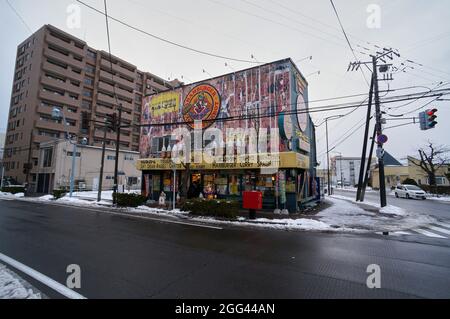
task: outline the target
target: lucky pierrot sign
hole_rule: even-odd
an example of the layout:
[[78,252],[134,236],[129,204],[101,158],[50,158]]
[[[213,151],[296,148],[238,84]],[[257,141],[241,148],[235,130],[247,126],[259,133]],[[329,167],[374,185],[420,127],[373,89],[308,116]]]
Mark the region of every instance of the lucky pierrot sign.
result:
[[212,125],[219,114],[221,103],[220,94],[214,86],[207,84],[200,84],[192,89],[187,95],[183,104],[183,118],[189,127],[194,128],[194,121],[202,121],[203,129],[207,128]]

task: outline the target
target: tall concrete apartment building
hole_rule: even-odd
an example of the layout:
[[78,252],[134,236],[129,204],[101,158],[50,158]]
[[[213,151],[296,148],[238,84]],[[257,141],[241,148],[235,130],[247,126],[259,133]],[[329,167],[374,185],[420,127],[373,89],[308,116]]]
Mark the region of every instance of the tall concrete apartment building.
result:
[[[138,70],[137,67],[117,57],[112,57],[112,70],[108,52],[92,49],[87,43],[50,25],[45,25],[18,46],[4,153],[5,176],[15,178],[18,182],[35,184],[39,151],[39,143],[65,137],[65,131],[77,136],[79,141],[86,137],[90,146],[101,146],[104,134],[102,124],[90,121],[88,126],[82,118],[103,122],[106,114],[116,112],[118,103],[122,105],[123,110],[122,115],[123,124],[140,123],[141,111],[143,96],[178,86],[178,80],[168,82],[150,73]],[[120,149],[138,151],[140,130],[136,127],[121,129]],[[63,111],[67,121],[67,126],[60,120],[53,119],[51,115],[54,107],[58,107]],[[116,133],[108,131],[106,143],[107,147],[115,147]]]

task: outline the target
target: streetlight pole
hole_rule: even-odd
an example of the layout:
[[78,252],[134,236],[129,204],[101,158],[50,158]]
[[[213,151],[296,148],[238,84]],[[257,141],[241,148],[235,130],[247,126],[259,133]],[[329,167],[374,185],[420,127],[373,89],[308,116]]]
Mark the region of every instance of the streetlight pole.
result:
[[325,121],[326,125],[326,139],[327,157],[327,180],[328,196],[332,195],[331,194],[330,175],[330,165],[329,154],[329,150],[328,131],[328,119],[327,117]]

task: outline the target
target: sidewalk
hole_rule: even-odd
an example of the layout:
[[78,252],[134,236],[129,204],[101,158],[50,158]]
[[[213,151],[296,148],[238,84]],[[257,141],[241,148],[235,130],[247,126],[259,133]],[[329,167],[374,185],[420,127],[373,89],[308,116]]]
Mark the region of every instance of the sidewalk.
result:
[[0,198],[21,200],[42,203],[63,205],[102,210],[106,213],[118,213],[141,217],[156,216],[164,218],[177,219],[202,224],[223,225],[241,227],[253,227],[283,230],[291,230],[337,232],[368,232],[372,233],[401,231],[424,226],[435,222],[435,218],[408,212],[396,206],[388,206],[382,209],[375,204],[365,203],[358,203],[347,197],[335,195],[325,198],[312,214],[278,215],[269,212],[257,213],[257,219],[253,220],[248,219],[248,213],[243,211],[236,220],[232,220],[201,216],[192,216],[187,212],[142,206],[135,208],[116,208],[112,206],[112,202],[107,199],[97,203],[94,198],[85,199],[66,196],[57,200],[53,200],[53,196],[49,195],[38,198],[27,198],[2,193]]

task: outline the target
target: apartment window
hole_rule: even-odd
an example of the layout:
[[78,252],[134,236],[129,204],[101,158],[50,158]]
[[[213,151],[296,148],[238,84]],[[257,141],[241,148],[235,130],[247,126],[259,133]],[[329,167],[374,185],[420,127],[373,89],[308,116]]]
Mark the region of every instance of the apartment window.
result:
[[43,87],[43,91],[46,92],[57,95],[62,96],[64,96],[64,91],[57,90],[47,87]]
[[108,155],[107,158],[107,160],[115,160],[116,157],[113,155]]
[[88,89],[84,89],[83,92],[83,96],[87,97],[92,98],[93,95],[93,91]]
[[[68,157],[72,157],[74,153],[70,151],[68,151],[67,154]],[[75,157],[81,157],[81,153],[80,152],[76,152]]]
[[65,69],[67,69],[68,65],[64,63],[51,59],[47,59],[47,62],[51,64],[59,67]]
[[76,81],[71,81],[71,83],[73,86],[80,87],[80,82]]
[[95,67],[94,67],[91,65],[87,64],[85,67],[85,72],[88,73],[89,73],[93,74],[95,71]]
[[91,109],[92,105],[92,103],[86,100],[83,100],[82,103],[82,107],[87,109]]
[[43,151],[43,167],[51,167],[52,164],[53,148],[45,148]]
[[87,77],[84,79],[84,82],[86,85],[93,86],[94,80],[93,78]]
[[127,161],[134,161],[134,157],[131,155],[125,154],[124,156],[124,160]]
[[87,56],[91,58],[95,59],[97,56],[96,52],[92,51],[93,50],[88,50],[87,52]]

